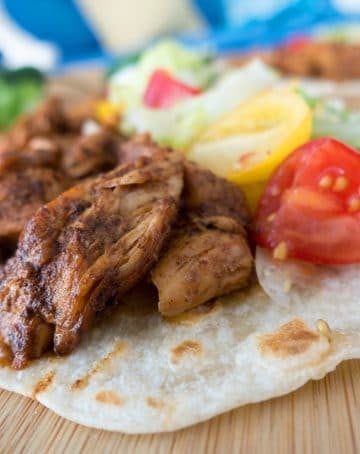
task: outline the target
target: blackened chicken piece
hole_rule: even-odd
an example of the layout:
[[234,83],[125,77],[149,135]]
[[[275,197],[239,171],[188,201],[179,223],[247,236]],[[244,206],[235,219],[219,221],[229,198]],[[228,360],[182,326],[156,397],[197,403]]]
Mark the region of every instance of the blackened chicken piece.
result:
[[74,180],[77,180],[104,172],[113,169],[118,164],[117,155],[117,151],[121,146],[124,139],[119,135],[104,130],[90,135],[78,135],[70,133],[61,135],[43,136],[36,136],[31,138],[23,149],[17,150],[6,150],[0,151],[0,172],[23,169],[30,167],[47,167],[57,169],[66,176]]
[[178,220],[177,227],[173,229],[171,240],[162,256],[152,271],[152,279],[159,292],[159,311],[165,316],[173,316],[199,305],[213,298],[247,286],[253,266],[253,261],[244,226],[248,220],[248,213],[242,192],[236,185],[216,176],[212,172],[201,169],[190,163],[185,163],[183,202],[183,209]]
[[71,125],[67,118],[59,99],[55,98],[50,98],[43,103],[36,111],[30,114],[22,116],[2,139],[0,143],[0,153],[5,150],[6,151],[19,150],[24,148],[30,140],[31,138],[39,136],[43,137],[55,134],[60,134],[68,132],[71,130]]
[[183,158],[175,152],[163,159],[144,159],[120,167],[91,181],[74,187],[40,209],[27,225],[22,234],[16,255],[6,265],[6,276],[0,286],[0,334],[3,341],[9,345],[14,355],[13,366],[17,368],[24,367],[29,359],[38,356],[52,345],[56,353],[63,354],[72,351],[93,320],[96,313],[103,310],[109,300],[113,301],[130,289],[146,275],[156,260],[176,218],[183,184]]
[[59,144],[52,138],[44,136],[35,136],[29,140],[25,148],[17,150],[13,149],[5,149],[0,152],[0,174],[7,171],[22,170],[31,167],[46,167],[55,169],[59,167],[61,154]]
[[123,140],[121,136],[105,131],[101,131],[97,133],[83,136],[63,138],[60,146],[62,149],[62,161],[61,166],[65,174],[74,179],[78,179],[86,177],[110,170],[117,165],[117,159],[116,150],[119,149]]
[[144,133],[135,136],[129,140],[125,141],[119,142],[116,148],[116,154],[119,165],[126,162],[131,162],[135,161],[141,157],[150,158],[160,158],[166,156],[170,151],[170,149],[160,147],[153,141],[148,133]]
[[21,231],[31,217],[41,206],[54,199],[68,187],[68,181],[57,172],[52,169],[42,168],[29,168],[27,169],[0,174],[0,244],[7,243],[11,245],[16,245],[17,240]]
[[201,229],[190,225],[173,237],[168,249],[152,271],[152,279],[159,292],[159,311],[165,316],[173,316],[197,306],[214,298],[245,287],[249,282],[249,278],[252,267],[252,259],[246,238],[241,231],[234,232],[208,228]]
[[194,221],[197,217],[203,224],[210,225],[214,224],[227,230],[231,230],[233,225],[235,229],[240,225],[245,226],[249,221],[249,214],[245,199],[241,189],[237,185],[217,176],[210,171],[199,167],[195,164],[188,161],[184,163],[184,185],[183,198],[186,212]]
[[[179,214],[177,222],[172,231],[171,238],[160,258],[151,272],[152,280],[158,290],[159,296],[158,306],[161,313],[167,316],[172,316],[197,306],[213,298],[244,287],[248,284],[253,266],[253,260],[248,244],[245,227],[249,220],[249,214],[242,191],[239,187],[194,164],[184,160],[184,187],[182,197],[182,209]],[[153,142],[148,134],[142,134],[123,144],[118,153],[119,162],[133,161],[142,156],[148,158],[162,158],[172,152],[168,149],[159,147]]]

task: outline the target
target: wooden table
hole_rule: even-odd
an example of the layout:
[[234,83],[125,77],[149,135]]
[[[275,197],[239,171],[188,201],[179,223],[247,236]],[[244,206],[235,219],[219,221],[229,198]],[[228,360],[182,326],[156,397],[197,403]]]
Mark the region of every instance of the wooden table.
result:
[[336,372],[329,374],[324,380],[309,383],[294,393],[262,403],[247,406],[222,415],[211,420],[177,432],[152,435],[134,436],[86,428],[59,417],[36,402],[4,391],[0,392],[0,454],[24,453],[28,454],[57,453],[124,453],[128,454],[203,453],[277,453],[303,454],[310,453],[348,454],[360,452],[360,361],[350,361],[341,365]]

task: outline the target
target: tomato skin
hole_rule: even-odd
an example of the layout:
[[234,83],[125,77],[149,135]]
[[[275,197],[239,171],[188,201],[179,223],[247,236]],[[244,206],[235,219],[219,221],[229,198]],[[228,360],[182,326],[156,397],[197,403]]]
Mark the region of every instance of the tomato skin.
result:
[[294,36],[287,41],[284,45],[284,48],[295,52],[301,50],[311,43],[311,39],[309,37],[302,35],[296,35],[298,36]]
[[351,148],[331,138],[315,139],[295,150],[273,173],[262,195],[255,218],[253,237],[257,244],[268,249],[274,249],[281,243],[286,244],[286,257],[299,259],[319,264],[347,264],[360,262],[360,154]]
[[202,92],[199,88],[192,87],[172,77],[168,71],[161,69],[157,69],[153,73],[148,83],[143,99],[145,105],[152,108],[167,108],[172,106],[176,102],[188,97],[200,94]]

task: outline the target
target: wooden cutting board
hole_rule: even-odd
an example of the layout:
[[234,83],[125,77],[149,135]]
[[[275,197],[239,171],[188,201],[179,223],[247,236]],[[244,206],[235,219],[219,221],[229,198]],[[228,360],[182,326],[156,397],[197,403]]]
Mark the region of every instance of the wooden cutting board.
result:
[[350,361],[343,364],[334,372],[321,381],[311,382],[292,394],[265,402],[246,406],[186,429],[171,433],[136,436],[86,428],[59,417],[36,402],[24,397],[4,391],[0,392],[0,454],[22,453],[31,454],[70,453],[98,453],[155,454],[178,453],[184,454],[237,453],[255,454],[260,453],[277,453],[301,454],[312,453],[347,454],[360,452],[360,361]]
[[[244,453],[248,454],[267,453],[293,453],[297,454],[316,453],[347,454],[360,452],[360,361],[350,361],[340,365],[336,372],[330,374],[323,380],[309,383],[294,393],[262,403],[250,405],[222,415],[211,420],[177,432],[142,436],[126,435],[87,428],[63,419],[36,402],[24,397],[0,390],[0,454],[98,453],[104,454],[111,453],[142,454],[189,453],[193,454],[212,453]],[[101,80],[101,72],[87,70],[84,76],[84,71],[68,73],[50,83],[50,92],[77,101],[97,91]]]

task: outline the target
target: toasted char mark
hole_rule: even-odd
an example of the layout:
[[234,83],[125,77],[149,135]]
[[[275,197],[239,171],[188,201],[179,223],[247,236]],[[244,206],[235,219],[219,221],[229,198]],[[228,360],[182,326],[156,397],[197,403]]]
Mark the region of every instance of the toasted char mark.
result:
[[95,395],[95,400],[102,403],[107,404],[115,405],[119,406],[123,404],[125,400],[114,391],[112,390],[104,390],[99,392]]
[[149,407],[160,410],[160,409],[164,408],[165,404],[160,400],[156,398],[150,396],[146,398],[146,403]]
[[71,385],[71,390],[75,391],[76,390],[80,390],[85,388],[88,384],[91,377],[105,368],[110,361],[116,356],[125,352],[128,346],[123,342],[118,342],[114,347],[112,351],[111,351],[103,358],[98,362],[94,364],[90,370],[82,377],[78,379],[73,383]]
[[201,354],[202,352],[202,346],[199,342],[191,340],[185,340],[177,346],[172,349],[171,352],[171,362],[175,364],[178,364],[183,357],[190,354],[196,356]]
[[259,338],[258,347],[260,351],[264,354],[272,355],[281,358],[289,357],[303,353],[309,349],[313,344],[319,340],[320,335],[310,330],[302,320],[298,319],[294,319],[289,322],[279,327],[279,329],[272,333],[266,334]]
[[222,305],[220,301],[213,300],[188,311],[172,317],[163,316],[162,321],[169,324],[177,325],[192,326],[200,322],[207,317],[216,313],[220,310]]
[[51,384],[53,381],[55,375],[55,371],[50,371],[33,387],[32,397],[35,398],[37,394],[42,392],[46,390]]
[[12,363],[13,357],[10,347],[0,339],[0,367],[10,367]]

